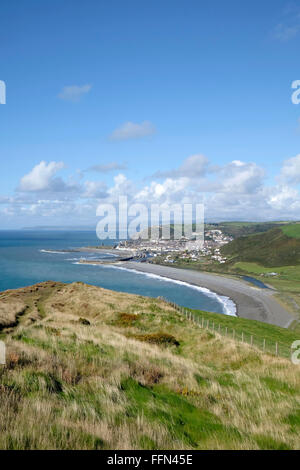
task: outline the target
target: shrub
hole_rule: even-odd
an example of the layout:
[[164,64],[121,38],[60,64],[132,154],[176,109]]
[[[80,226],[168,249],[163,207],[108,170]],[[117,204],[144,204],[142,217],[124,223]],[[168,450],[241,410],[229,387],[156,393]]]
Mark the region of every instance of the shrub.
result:
[[134,363],[130,365],[130,373],[131,377],[135,379],[142,384],[147,386],[151,386],[160,382],[164,375],[160,368],[154,365]]
[[135,335],[133,336],[135,339],[153,344],[164,345],[173,345],[177,347],[181,344],[180,343],[174,336],[167,333],[159,332],[158,333],[141,335]]
[[124,313],[119,313],[118,315],[118,319],[116,323],[117,325],[126,327],[134,325],[137,320],[139,319],[140,315],[136,314]]

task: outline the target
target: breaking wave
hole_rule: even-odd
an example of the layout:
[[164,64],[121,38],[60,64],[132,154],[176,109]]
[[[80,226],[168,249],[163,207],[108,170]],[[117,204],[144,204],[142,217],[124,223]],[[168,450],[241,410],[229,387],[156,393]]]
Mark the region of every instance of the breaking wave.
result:
[[[137,274],[143,275],[147,277],[156,279],[161,281],[174,283],[180,285],[199,291],[207,296],[216,300],[222,305],[223,309],[223,313],[230,316],[236,316],[237,309],[235,303],[229,297],[220,295],[204,287],[197,286],[186,282],[174,279],[151,273],[147,273],[133,269],[125,268],[120,266],[112,265],[101,265],[102,268],[106,268],[123,270],[129,272],[133,272]],[[95,264],[89,263],[88,266],[95,266],[99,267],[99,264]],[[75,264],[82,264],[77,262]]]

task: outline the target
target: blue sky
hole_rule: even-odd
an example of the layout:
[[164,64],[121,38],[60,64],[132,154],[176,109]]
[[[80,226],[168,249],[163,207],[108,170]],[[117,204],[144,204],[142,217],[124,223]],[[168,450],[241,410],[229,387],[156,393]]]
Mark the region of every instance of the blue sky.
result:
[[0,106],[0,140],[1,172],[0,209],[3,228],[27,225],[85,224],[95,222],[95,208],[100,201],[114,202],[118,194],[126,194],[134,201],[175,202],[205,198],[208,219],[265,219],[300,218],[300,107],[291,102],[291,83],[299,78],[300,1],[182,1],[125,1],[29,0],[25,2],[2,0],[1,5],[1,59],[0,80],[6,81],[7,103]]

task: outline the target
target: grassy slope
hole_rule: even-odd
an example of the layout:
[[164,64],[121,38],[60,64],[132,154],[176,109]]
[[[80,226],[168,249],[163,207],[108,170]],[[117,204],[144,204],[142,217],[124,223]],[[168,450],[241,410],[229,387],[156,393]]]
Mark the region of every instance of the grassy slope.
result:
[[271,325],[254,320],[250,320],[212,313],[197,311],[193,311],[194,315],[200,319],[200,324],[202,324],[202,317],[204,320],[204,327],[206,327],[208,320],[211,329],[214,322],[214,328],[218,333],[218,328],[220,324],[220,333],[224,335],[227,327],[227,337],[234,337],[240,341],[243,333],[243,340],[249,344],[251,343],[251,335],[252,337],[253,344],[262,350],[264,339],[266,351],[273,353],[275,352],[275,343],[278,342],[279,354],[289,358],[291,353],[291,344],[295,341],[299,339],[299,334],[295,331]]
[[231,236],[235,238],[251,235],[253,234],[265,232],[273,228],[276,228],[283,225],[287,222],[222,222],[214,224],[207,224],[206,229],[220,229],[225,234]]
[[[0,305],[18,304],[22,315],[16,315],[17,326],[2,331],[7,347],[7,366],[0,368],[0,448],[39,448],[179,449],[208,448],[253,449],[277,449],[298,448],[300,419],[299,410],[299,370],[288,360],[260,353],[245,345],[195,327],[163,301],[109,291],[79,283],[69,285],[46,283],[33,287],[1,294]],[[278,328],[241,319],[242,327],[273,336],[280,333]],[[241,326],[236,319],[197,312],[200,316]],[[173,341],[161,332],[174,336]]]
[[[263,234],[259,234],[235,240],[231,243],[225,246],[222,251],[229,257],[229,262],[222,268],[230,273],[247,274],[260,278],[264,275],[264,280],[276,288],[279,292],[278,299],[294,313],[299,322],[292,325],[300,332],[300,265],[300,223],[291,223],[280,226],[278,229],[273,229]],[[271,272],[276,272],[278,275],[274,277],[267,276]]]
[[292,224],[282,227],[282,229],[283,233],[289,237],[300,239],[300,223],[296,223],[298,224]]
[[283,266],[296,265],[300,264],[300,240],[286,235],[281,228],[274,228],[262,234],[256,234],[249,236],[239,238],[228,244],[222,248],[222,253],[229,258],[229,262],[235,262],[242,261],[259,263],[266,267]]
[[[239,222],[237,221],[235,222],[205,223],[205,230],[212,230],[217,229],[221,230],[225,234],[231,236],[235,238],[252,234],[265,232],[271,229],[287,224],[289,222]],[[183,226],[180,224],[170,224],[170,236],[173,240],[174,230],[175,229],[181,232],[180,233],[184,234]],[[187,233],[190,230],[195,231],[197,230],[196,223],[191,224],[193,225],[185,224],[184,228]],[[151,236],[151,230],[150,227],[147,231],[149,236]],[[161,238],[162,234],[161,227],[160,225],[159,235]]]

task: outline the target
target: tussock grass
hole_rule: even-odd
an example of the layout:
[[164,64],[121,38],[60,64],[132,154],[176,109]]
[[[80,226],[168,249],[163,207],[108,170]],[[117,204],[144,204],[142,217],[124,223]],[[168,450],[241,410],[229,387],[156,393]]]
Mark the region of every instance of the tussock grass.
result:
[[152,344],[165,345],[179,346],[180,344],[178,340],[172,335],[166,333],[160,332],[152,334],[143,334],[145,335],[137,334],[133,335],[134,338],[140,341],[144,341]]
[[[80,283],[67,285],[51,283],[44,283],[34,287],[3,294],[0,303],[2,313],[9,304],[28,305],[26,311],[18,318],[15,326],[3,331],[7,348],[7,365],[0,368],[0,449],[299,449],[299,427],[300,379],[299,368],[286,359],[262,353],[246,345],[196,327],[163,301],[109,291]],[[162,341],[148,341],[159,337]]]

